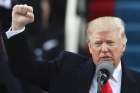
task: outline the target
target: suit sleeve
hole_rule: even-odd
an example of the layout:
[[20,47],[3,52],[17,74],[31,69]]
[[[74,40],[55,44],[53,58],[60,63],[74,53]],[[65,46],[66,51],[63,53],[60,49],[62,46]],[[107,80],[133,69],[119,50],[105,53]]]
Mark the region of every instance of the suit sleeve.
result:
[[9,61],[10,66],[14,75],[21,79],[26,80],[41,87],[42,88],[48,90],[50,79],[56,76],[59,71],[60,66],[62,61],[62,57],[61,53],[60,56],[53,60],[48,62],[43,62],[41,63],[34,61],[34,57],[33,54],[28,47],[27,42],[26,33],[24,32],[21,33],[9,39],[5,39],[5,44]]

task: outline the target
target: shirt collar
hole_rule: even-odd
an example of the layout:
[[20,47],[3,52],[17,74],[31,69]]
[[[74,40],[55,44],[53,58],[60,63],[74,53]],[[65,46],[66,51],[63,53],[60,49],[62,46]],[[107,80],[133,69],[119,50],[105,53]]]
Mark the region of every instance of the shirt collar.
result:
[[121,80],[122,73],[122,69],[121,62],[119,62],[118,66],[114,69],[113,76],[112,74],[113,80],[115,80],[117,82]]

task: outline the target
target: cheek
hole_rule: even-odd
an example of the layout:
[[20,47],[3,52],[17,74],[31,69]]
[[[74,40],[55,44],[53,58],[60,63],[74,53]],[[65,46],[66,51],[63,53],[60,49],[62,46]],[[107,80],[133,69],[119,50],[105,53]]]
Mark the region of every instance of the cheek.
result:
[[99,54],[93,50],[92,53],[91,52],[93,62],[96,64],[98,63],[98,61],[99,55],[98,57]]
[[113,53],[114,57],[118,59],[120,59],[123,53],[123,52],[122,48],[116,48]]

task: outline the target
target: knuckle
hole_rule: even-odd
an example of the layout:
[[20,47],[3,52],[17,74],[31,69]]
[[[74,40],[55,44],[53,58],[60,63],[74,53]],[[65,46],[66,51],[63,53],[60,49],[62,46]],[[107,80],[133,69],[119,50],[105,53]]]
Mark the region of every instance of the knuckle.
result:
[[14,11],[18,6],[19,5],[15,5],[13,8]]

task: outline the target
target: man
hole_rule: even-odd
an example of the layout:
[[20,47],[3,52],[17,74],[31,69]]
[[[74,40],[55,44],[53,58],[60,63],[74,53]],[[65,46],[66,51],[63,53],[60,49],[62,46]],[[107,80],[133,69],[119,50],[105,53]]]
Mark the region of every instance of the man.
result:
[[[125,51],[127,39],[124,30],[124,25],[121,19],[116,17],[101,17],[94,20],[89,23],[87,29],[89,50],[92,57],[92,59],[86,58],[80,55],[64,51],[57,57],[51,61],[40,64],[34,62],[32,54],[28,48],[27,44],[26,43],[26,34],[25,30],[23,33],[24,27],[24,26],[34,21],[34,17],[33,10],[31,6],[23,5],[17,5],[13,8],[12,17],[12,30],[6,33],[8,40],[6,40],[6,46],[9,59],[13,71],[15,75],[22,79],[26,80],[32,83],[37,85],[46,90],[50,93],[97,93],[97,83],[95,71],[96,69],[96,65],[100,64],[101,60],[106,60],[112,64],[114,64],[113,65],[115,69],[113,73],[111,78],[107,81],[110,92],[106,91],[101,93],[140,93],[139,83],[140,81],[140,77],[139,73],[136,72],[126,68],[121,59],[122,56],[124,51]],[[19,34],[17,36],[17,33],[21,33]]]

